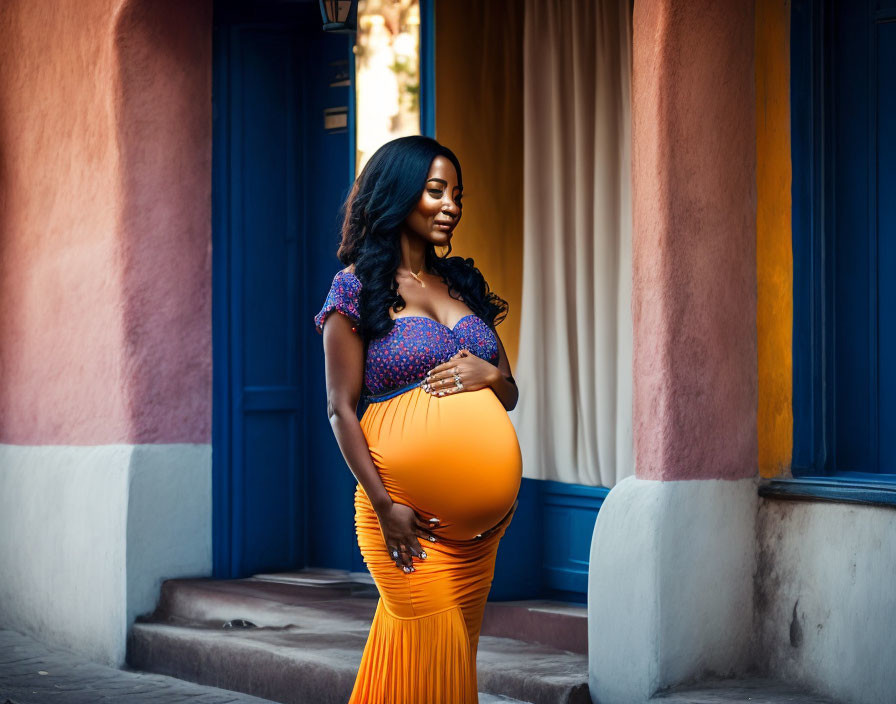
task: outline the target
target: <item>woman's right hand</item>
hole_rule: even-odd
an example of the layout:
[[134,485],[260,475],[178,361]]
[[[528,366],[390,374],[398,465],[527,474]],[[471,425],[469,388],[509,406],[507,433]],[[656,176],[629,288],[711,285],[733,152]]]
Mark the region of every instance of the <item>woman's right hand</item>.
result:
[[438,542],[432,531],[438,528],[439,519],[435,518],[425,521],[409,506],[393,501],[387,508],[377,514],[386,549],[398,568],[408,573],[414,571],[413,558],[426,559],[426,554],[419,542],[420,538],[433,542]]

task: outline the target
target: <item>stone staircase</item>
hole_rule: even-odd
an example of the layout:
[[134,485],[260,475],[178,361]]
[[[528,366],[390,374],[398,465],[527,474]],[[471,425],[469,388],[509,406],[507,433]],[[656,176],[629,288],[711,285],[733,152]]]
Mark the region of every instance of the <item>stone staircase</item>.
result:
[[[177,579],[164,581],[158,606],[152,614],[138,618],[128,634],[127,665],[132,668],[237,691],[285,704],[345,704],[349,697],[379,594],[368,575],[332,570],[304,570],[299,572],[257,575],[237,580]],[[488,603],[484,617],[477,664],[480,704],[520,702],[534,704],[591,704],[587,683],[587,613],[584,606],[539,600]]]

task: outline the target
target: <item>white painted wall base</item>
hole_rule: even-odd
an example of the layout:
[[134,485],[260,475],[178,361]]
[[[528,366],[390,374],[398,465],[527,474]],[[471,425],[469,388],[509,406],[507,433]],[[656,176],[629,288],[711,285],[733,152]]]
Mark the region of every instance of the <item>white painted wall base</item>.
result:
[[34,635],[47,644],[69,648],[97,661],[116,666],[124,663],[127,630],[137,615],[154,609],[164,578],[210,576],[212,568],[211,479],[211,446],[206,444],[171,444],[167,445],[51,446],[0,445],[0,622],[7,627]]
[[596,522],[591,549],[588,597],[589,635],[589,684],[592,700],[601,704],[637,704],[648,701],[655,692],[674,685],[720,676],[739,676],[745,673],[751,662],[757,480],[699,480],[664,482],[629,478],[614,486],[605,501]]
[[773,676],[802,683],[837,700],[857,704],[891,704],[896,698],[896,512],[893,508],[831,503],[761,499],[759,510],[756,631],[759,668]]

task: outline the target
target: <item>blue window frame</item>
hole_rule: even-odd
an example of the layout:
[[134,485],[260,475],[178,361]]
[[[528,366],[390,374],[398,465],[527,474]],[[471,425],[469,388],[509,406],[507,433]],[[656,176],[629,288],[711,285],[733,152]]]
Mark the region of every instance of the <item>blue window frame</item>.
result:
[[801,483],[771,482],[775,492],[841,500],[895,504],[896,460],[896,306],[887,303],[896,299],[896,211],[888,194],[896,193],[896,78],[890,67],[896,64],[896,0],[794,0],[791,18],[791,116],[792,124],[794,293],[793,377],[794,443],[792,473]]

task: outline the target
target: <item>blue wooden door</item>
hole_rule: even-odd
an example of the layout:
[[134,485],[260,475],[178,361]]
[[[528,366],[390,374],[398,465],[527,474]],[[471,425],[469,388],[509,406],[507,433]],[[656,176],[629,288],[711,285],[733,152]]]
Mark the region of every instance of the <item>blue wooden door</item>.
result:
[[878,311],[879,318],[878,345],[879,373],[878,377],[879,433],[878,472],[896,473],[896,1],[890,0],[887,8],[878,12],[875,20],[876,98],[875,198],[877,255]]
[[311,324],[336,267],[337,211],[350,183],[348,128],[325,128],[324,109],[347,106],[346,70],[351,44],[345,36],[323,34],[317,3],[221,3],[216,6],[214,86],[214,422],[213,438],[214,574],[219,577],[239,577],[263,571],[282,571],[312,565],[350,567],[353,559],[351,476],[334,456],[322,392],[316,381],[323,378],[320,339]]
[[896,473],[896,204],[896,0],[841,0],[832,4],[829,20],[831,43],[828,72],[828,123],[830,127],[826,170],[829,180],[831,236],[828,253],[830,284],[828,292],[830,362],[833,375],[828,397],[832,430],[827,470],[838,473]]

